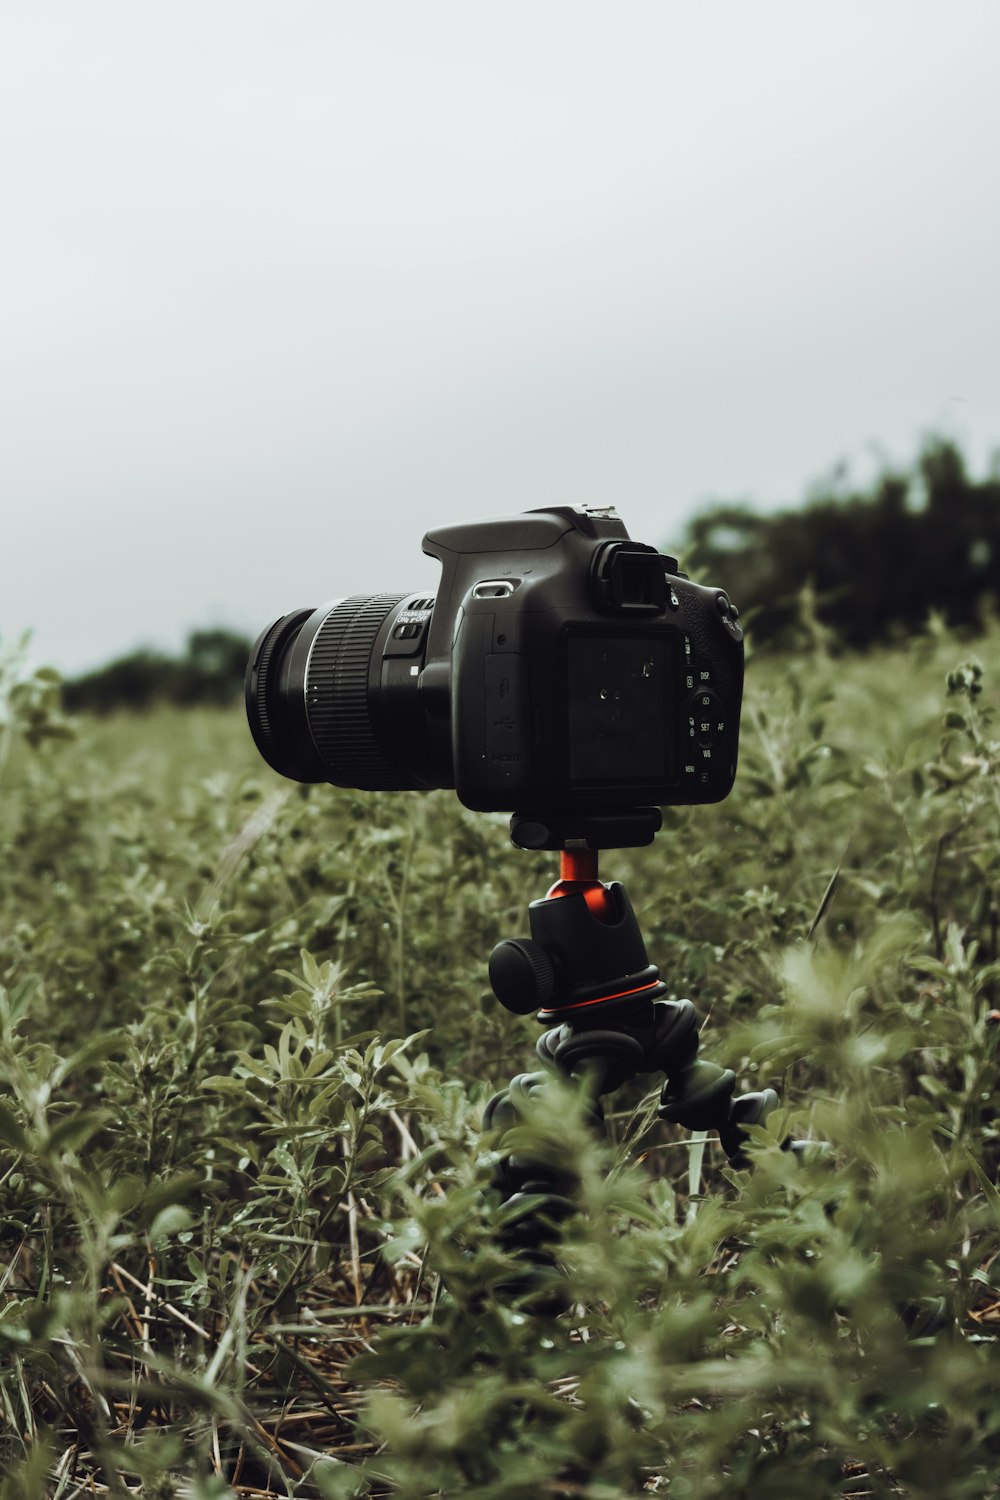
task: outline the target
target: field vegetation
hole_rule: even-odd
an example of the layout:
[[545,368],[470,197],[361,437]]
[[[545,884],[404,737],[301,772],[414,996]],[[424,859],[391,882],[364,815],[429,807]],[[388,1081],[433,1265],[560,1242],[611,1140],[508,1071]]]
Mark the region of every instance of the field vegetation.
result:
[[[561,1226],[556,1269],[569,1308],[547,1315],[513,1292],[489,1179],[502,1142],[479,1131],[484,1102],[513,1075],[534,1068],[535,1021],[506,1014],[488,992],[485,960],[497,939],[526,930],[525,905],[551,883],[554,858],[511,849],[504,817],[468,814],[449,793],[368,795],[282,783],[258,758],[236,706],[64,719],[57,682],[8,653],[0,680],[0,1466],[1,1500],[136,1494],[155,1500],[280,1496],[607,1500],[652,1493],[678,1500],[789,1500],[833,1496],[982,1500],[1000,1489],[1000,1209],[997,1099],[1000,911],[1000,628],[987,620],[970,639],[932,616],[903,644],[844,655],[806,600],[783,651],[750,657],[737,790],[718,808],[669,811],[653,848],[602,856],[602,875],[626,880],[653,958],[674,996],[690,996],[704,1020],[701,1054],[737,1070],[742,1088],[777,1087],[783,1106],[753,1133],[751,1172],[731,1170],[716,1142],[657,1122],[658,1078],[644,1078],[615,1096],[606,1140],[594,1139],[575,1096],[552,1080],[512,1144],[561,1162],[578,1182],[578,1212]],[[800,1161],[781,1146],[790,1135],[829,1143]]]

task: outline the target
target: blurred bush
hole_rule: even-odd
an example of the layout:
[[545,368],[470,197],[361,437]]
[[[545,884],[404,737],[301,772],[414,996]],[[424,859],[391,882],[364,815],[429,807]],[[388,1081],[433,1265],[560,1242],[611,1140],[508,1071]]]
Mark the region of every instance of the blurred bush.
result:
[[223,705],[236,699],[241,691],[252,642],[242,635],[222,628],[196,630],[188,636],[184,656],[176,658],[144,648],[112,661],[106,666],[63,683],[63,705],[69,711],[88,710],[105,713],[118,708],[141,710],[159,703],[182,705],[204,704]]
[[800,621],[803,590],[807,590],[816,620],[846,646],[864,647],[920,628],[932,610],[941,613],[952,627],[977,626],[984,608],[997,597],[1000,555],[1000,471],[978,482],[970,477],[956,444],[938,437],[927,442],[911,472],[883,472],[871,488],[846,495],[834,493],[836,478],[802,508],[763,515],[741,505],[717,504],[693,519],[680,552],[687,569],[729,590],[752,625],[755,644],[779,640],[788,645]]

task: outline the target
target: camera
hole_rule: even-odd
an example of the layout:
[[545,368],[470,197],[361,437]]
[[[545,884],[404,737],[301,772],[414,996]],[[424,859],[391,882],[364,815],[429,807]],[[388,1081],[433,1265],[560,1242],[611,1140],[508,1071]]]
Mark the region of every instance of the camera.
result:
[[544,811],[551,816],[615,814],[642,807],[717,802],[727,795],[735,778],[743,678],[743,634],[737,610],[723,590],[696,584],[656,548],[633,541],[613,508],[555,507],[434,529],[425,535],[422,550],[442,564],[438,592],[360,594],[284,615],[264,630],[254,645],[246,675],[246,704],[251,732],[264,760],[287,778],[368,790],[454,788],[463,805],[478,811]]

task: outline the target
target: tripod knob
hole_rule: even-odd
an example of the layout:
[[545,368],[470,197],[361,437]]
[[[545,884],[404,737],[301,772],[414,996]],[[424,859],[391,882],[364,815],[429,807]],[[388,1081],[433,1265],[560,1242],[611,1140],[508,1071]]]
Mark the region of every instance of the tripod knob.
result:
[[504,939],[494,948],[489,961],[489,976],[492,989],[500,1003],[511,1012],[523,1015],[547,1006],[555,991],[555,973],[552,961],[546,948],[530,938]]

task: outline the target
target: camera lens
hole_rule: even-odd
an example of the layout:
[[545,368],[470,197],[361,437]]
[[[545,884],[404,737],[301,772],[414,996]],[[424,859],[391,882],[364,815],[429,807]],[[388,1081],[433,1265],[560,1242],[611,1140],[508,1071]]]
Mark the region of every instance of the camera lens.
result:
[[[415,596],[397,594],[354,595],[314,610],[302,609],[283,616],[261,633],[252,651],[246,675],[245,698],[251,733],[263,758],[282,775],[305,783],[325,782],[365,790],[415,789],[429,784],[407,767],[408,751],[413,729],[417,710],[417,682],[408,664],[403,674],[383,650],[401,605]],[[427,631],[418,640],[406,640],[407,655],[411,662]],[[391,695],[393,712],[387,712]]]

